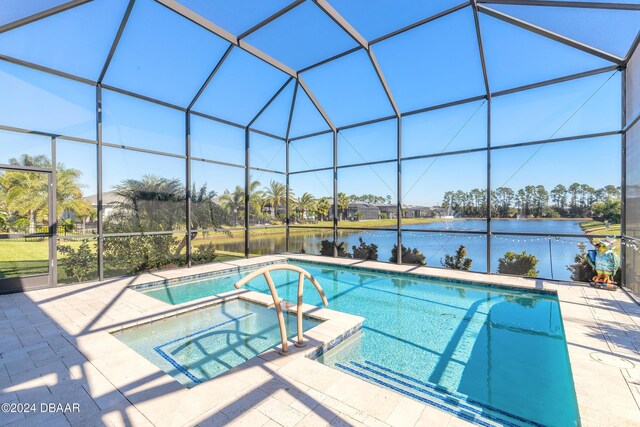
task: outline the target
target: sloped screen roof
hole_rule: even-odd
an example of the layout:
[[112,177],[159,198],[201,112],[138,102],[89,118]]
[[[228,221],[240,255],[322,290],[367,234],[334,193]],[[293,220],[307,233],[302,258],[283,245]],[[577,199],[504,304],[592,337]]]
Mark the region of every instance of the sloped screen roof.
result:
[[3,59],[91,83],[95,83],[245,126],[283,137],[308,134],[385,117],[390,117],[460,100],[468,100],[524,86],[624,64],[637,41],[640,24],[640,2],[600,2],[491,0],[466,2],[446,1],[347,1],[340,0],[274,1],[138,0],[10,1],[4,5],[0,20],[0,54]]

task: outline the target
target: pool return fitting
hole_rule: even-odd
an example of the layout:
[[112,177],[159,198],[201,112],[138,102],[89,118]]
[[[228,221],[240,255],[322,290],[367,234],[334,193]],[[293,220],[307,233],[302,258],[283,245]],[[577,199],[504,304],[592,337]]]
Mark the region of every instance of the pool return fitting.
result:
[[296,316],[297,316],[297,339],[293,344],[298,347],[304,347],[305,345],[303,338],[303,327],[302,323],[303,317],[302,311],[304,280],[306,278],[314,285],[320,296],[324,306],[328,306],[328,302],[324,292],[320,284],[309,272],[302,268],[296,266],[285,264],[273,264],[261,268],[248,274],[234,284],[234,288],[238,289],[253,279],[263,274],[266,281],[273,299],[277,315],[279,325],[282,344],[282,348],[279,352],[284,355],[288,354],[288,342],[285,324],[279,297],[271,276],[269,271],[282,270],[289,270],[299,273],[298,282],[298,290]]

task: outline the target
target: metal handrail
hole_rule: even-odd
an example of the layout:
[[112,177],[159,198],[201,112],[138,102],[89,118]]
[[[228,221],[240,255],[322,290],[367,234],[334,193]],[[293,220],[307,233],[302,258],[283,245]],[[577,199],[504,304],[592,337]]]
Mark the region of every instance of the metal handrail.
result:
[[282,270],[287,270],[294,271],[299,273],[298,282],[297,310],[297,340],[294,344],[298,347],[304,347],[302,320],[302,309],[303,297],[304,279],[307,278],[314,285],[320,296],[324,306],[328,306],[328,302],[325,294],[320,284],[309,272],[302,268],[296,266],[285,264],[273,264],[258,269],[245,276],[234,284],[234,288],[238,289],[256,277],[263,275],[267,283],[274,302],[279,324],[282,346],[281,354],[288,354],[288,348],[287,335],[279,297],[271,276],[269,271]]

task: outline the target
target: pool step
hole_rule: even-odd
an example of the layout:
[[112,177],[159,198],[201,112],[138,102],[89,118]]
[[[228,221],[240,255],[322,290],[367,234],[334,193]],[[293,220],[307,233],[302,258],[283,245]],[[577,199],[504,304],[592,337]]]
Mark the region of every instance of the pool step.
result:
[[490,406],[472,400],[463,395],[449,391],[437,386],[395,371],[370,361],[361,362],[351,361],[347,363],[336,363],[336,367],[358,377],[393,390],[426,404],[443,410],[470,422],[487,427],[502,426],[514,427],[529,426],[542,427],[541,424]]

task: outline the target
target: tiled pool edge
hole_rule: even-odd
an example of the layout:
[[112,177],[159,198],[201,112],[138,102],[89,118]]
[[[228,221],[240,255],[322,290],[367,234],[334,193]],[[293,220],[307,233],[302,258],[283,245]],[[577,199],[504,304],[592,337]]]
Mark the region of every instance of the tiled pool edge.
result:
[[556,292],[552,290],[502,284],[488,282],[472,279],[467,280],[459,278],[452,278],[436,276],[419,272],[403,271],[402,272],[378,268],[356,265],[351,265],[333,264],[329,262],[325,262],[320,260],[290,257],[287,261],[294,261],[317,265],[326,265],[328,266],[337,265],[341,268],[357,271],[362,271],[380,274],[401,276],[407,278],[418,278],[426,280],[440,281],[454,284],[486,287],[504,290],[519,291],[523,291],[545,295],[555,296]]
[[[535,293],[543,295],[554,296],[558,295],[555,290],[533,287],[525,285],[513,285],[501,283],[493,283],[491,278],[496,276],[484,276],[480,278],[471,277],[467,279],[444,277],[421,272],[407,271],[398,271],[376,267],[357,265],[331,263],[332,258],[315,259],[301,258],[294,256],[287,256],[279,260],[265,262],[211,271],[198,274],[153,281],[128,286],[130,289],[141,291],[151,288],[172,286],[179,284],[188,284],[189,282],[219,277],[242,272],[268,265],[279,264],[284,264],[292,261],[297,262],[302,262],[319,266],[338,266],[345,269],[380,274],[401,276],[409,279],[414,278],[444,282],[461,285],[486,287],[510,291]],[[464,274],[481,274],[472,272]],[[382,265],[389,265],[387,262]]]
[[362,330],[362,326],[363,322],[361,322],[353,327],[347,330],[333,339],[329,343],[324,343],[319,347],[315,349],[308,352],[305,356],[310,359],[315,361],[322,355],[327,352],[344,342],[355,335]]
[[[256,356],[213,379],[202,382],[196,387],[188,388],[157,367],[137,352],[115,338],[112,333],[148,324],[194,311],[217,306],[236,299],[267,307],[273,307],[274,303],[269,295],[247,290],[234,290],[223,295],[207,298],[206,302],[187,307],[166,306],[173,308],[171,312],[148,317],[142,321],[133,321],[77,337],[78,350],[93,364],[127,397],[131,392],[123,382],[124,374],[119,366],[101,349],[108,345],[111,351],[124,358],[149,376],[157,379],[152,382],[160,381],[173,392],[170,393],[174,399],[176,394],[185,394],[195,399],[205,401],[208,393],[220,383],[226,384],[229,380],[227,374],[233,375],[252,368],[259,363],[267,364],[276,363],[286,365],[300,358],[307,359],[308,355],[316,352],[321,348],[331,348],[349,337],[361,328],[364,318],[339,312],[325,308],[319,309],[315,306],[303,305],[303,313],[305,317],[321,320],[320,324],[304,332],[305,339],[307,346],[300,348],[294,347],[293,338],[289,340],[289,355],[281,356],[278,352],[279,345]],[[178,425],[193,425],[193,419],[200,415],[187,412],[178,415],[182,420]],[[283,309],[295,313],[295,305],[282,300]],[[153,421],[155,417],[141,409],[142,413]],[[159,415],[157,425],[164,425],[163,419]],[[135,404],[133,397],[131,401]]]
[[169,286],[181,282],[187,282],[219,276],[242,272],[248,270],[264,266],[275,264],[282,264],[287,262],[286,258],[281,260],[276,260],[227,268],[219,270],[188,275],[167,279],[153,281],[129,286],[130,289],[139,290],[161,286]]

